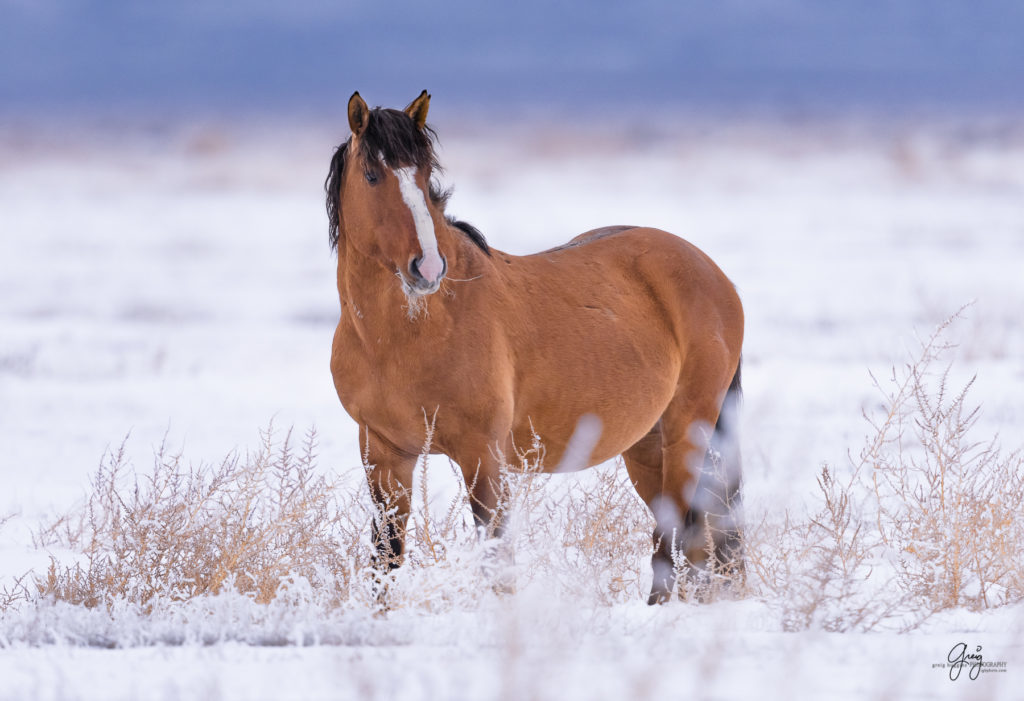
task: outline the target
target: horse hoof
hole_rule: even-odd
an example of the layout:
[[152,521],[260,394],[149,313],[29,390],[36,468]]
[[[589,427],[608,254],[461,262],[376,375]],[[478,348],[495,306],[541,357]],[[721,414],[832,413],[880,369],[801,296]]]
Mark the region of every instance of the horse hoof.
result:
[[672,592],[661,588],[653,588],[647,600],[648,605],[658,605],[666,603],[670,601],[672,597]]

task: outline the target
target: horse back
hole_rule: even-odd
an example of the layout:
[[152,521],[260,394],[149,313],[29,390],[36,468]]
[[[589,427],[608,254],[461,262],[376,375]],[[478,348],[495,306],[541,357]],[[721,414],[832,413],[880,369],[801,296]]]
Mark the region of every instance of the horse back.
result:
[[576,248],[590,242],[627,231],[638,228],[638,227],[630,225],[614,225],[597,228],[583,233],[575,237],[568,242],[559,246],[546,250],[541,254],[552,253],[568,249]]
[[517,329],[510,342],[515,358],[517,423],[559,428],[543,437],[553,444],[569,438],[580,414],[592,411],[605,419],[605,431],[595,457],[617,454],[647,433],[682,384],[710,382],[708,393],[723,394],[738,364],[743,330],[742,308],[734,286],[710,258],[685,240],[661,230],[636,227],[608,227],[583,233],[563,247],[515,260],[508,270],[509,291],[517,297],[507,303],[509,329]]
[[660,229],[624,225],[598,228],[580,234],[564,245],[524,258],[529,275],[535,280],[555,281],[569,295],[603,297],[605,302],[619,301],[619,305],[639,308],[655,306],[668,315],[667,322],[689,326],[697,321],[688,317],[723,317],[723,324],[742,328],[742,308],[734,286],[717,265],[697,247],[682,238]]

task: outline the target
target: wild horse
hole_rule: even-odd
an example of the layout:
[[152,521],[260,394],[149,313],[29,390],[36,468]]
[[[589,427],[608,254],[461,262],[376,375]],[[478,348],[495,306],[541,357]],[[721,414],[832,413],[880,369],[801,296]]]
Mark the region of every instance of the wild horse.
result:
[[[430,99],[425,91],[403,110],[369,108],[357,92],[347,104],[351,137],[335,151],[325,185],[332,246],[338,250],[337,284],[342,310],[333,341],[331,370],[340,401],[359,426],[371,493],[377,504],[389,506],[373,527],[380,557],[396,566],[401,562],[413,472],[425,440],[425,415],[435,421],[431,451],[445,454],[459,465],[471,493],[476,521],[495,528],[500,463],[537,433],[546,451],[545,470],[573,460],[580,469],[622,455],[634,487],[655,516],[652,603],[669,599],[675,587],[674,557],[683,572],[706,567],[708,557],[735,570],[743,567],[735,511],[741,474],[735,426],[744,320],[742,306],[734,286],[710,258],[688,242],[663,231],[646,227],[612,226],[583,233],[565,245],[534,255],[514,256],[490,247],[475,227],[445,215],[447,194],[436,186],[435,132],[425,123]],[[581,438],[578,427],[600,425],[600,431]],[[530,202],[522,202],[524,228],[530,225]]]

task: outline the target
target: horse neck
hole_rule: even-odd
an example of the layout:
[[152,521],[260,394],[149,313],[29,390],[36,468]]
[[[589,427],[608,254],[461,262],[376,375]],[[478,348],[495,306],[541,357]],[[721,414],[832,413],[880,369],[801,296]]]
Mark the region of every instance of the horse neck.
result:
[[452,323],[449,306],[455,299],[451,292],[460,296],[475,293],[480,283],[475,279],[472,285],[466,286],[466,281],[481,277],[484,267],[492,267],[486,255],[464,236],[448,228],[438,232],[438,243],[448,259],[448,280],[444,281],[440,290],[423,300],[425,307],[420,314],[413,314],[410,320],[410,302],[403,293],[396,271],[390,269],[346,243],[338,248],[338,268],[337,283],[343,311],[354,315],[353,324],[378,336],[395,334],[400,329],[437,330],[438,325]]

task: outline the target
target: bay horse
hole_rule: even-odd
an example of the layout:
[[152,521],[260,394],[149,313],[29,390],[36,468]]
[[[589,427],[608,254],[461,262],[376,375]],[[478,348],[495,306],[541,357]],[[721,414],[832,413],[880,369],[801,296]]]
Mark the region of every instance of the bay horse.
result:
[[[425,442],[425,416],[434,421],[430,453],[446,455],[460,467],[470,493],[475,521],[498,534],[499,472],[503,458],[538,435],[546,455],[544,471],[553,471],[575,452],[576,469],[594,465],[621,454],[635,490],[654,514],[651,604],[672,598],[677,573],[703,569],[710,559],[743,570],[736,515],[740,477],[734,414],[739,394],[744,315],[735,287],[708,256],[679,237],[651,227],[611,226],[583,233],[562,246],[528,256],[511,255],[490,247],[478,230],[445,214],[447,195],[436,184],[435,132],[426,122],[430,97],[425,90],[403,110],[370,108],[356,91],[348,102],[349,139],[335,150],[325,184],[330,243],[337,253],[337,285],[342,310],[333,339],[330,367],[341,404],[358,424],[370,491],[381,511],[372,528],[379,562],[390,569],[401,564],[414,469]],[[580,438],[581,426],[601,427]]]

